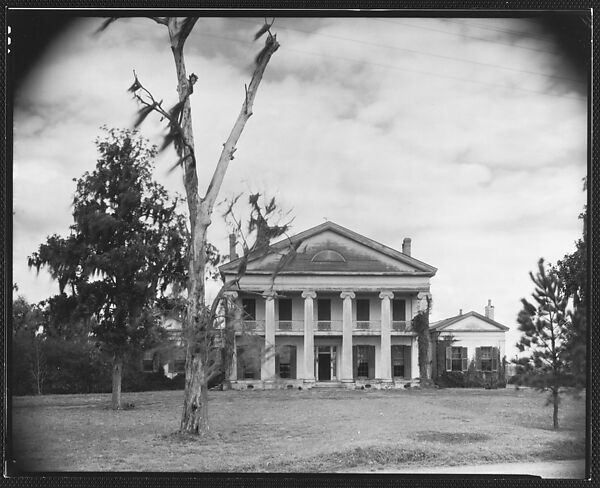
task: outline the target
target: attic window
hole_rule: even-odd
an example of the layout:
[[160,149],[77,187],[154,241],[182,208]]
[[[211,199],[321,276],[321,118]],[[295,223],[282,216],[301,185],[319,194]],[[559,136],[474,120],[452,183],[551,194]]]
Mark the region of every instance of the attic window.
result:
[[333,250],[323,250],[316,253],[313,257],[311,261],[314,262],[346,262],[345,258],[338,252]]

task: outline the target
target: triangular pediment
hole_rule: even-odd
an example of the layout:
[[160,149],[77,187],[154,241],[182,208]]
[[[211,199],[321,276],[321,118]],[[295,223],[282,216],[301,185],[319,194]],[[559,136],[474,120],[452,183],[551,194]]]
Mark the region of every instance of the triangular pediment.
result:
[[[437,272],[435,268],[393,249],[351,231],[331,222],[326,223],[272,245],[267,252],[248,260],[246,273],[272,273],[276,270],[280,274],[293,273],[327,274],[336,273],[375,273],[421,275],[433,276]],[[221,271],[225,272],[236,269],[234,261],[221,267]],[[293,252],[289,252],[290,248],[295,248]],[[282,255],[287,255],[282,262]]]
[[507,330],[509,328],[503,325],[475,312],[468,312],[468,313],[440,321],[432,324],[430,328],[437,331],[451,332],[454,331],[471,331],[476,332],[493,331],[497,332]]

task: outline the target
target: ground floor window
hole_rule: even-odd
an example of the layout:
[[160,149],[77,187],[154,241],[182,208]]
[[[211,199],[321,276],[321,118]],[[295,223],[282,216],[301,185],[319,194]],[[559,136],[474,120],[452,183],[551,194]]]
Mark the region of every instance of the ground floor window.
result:
[[279,377],[285,379],[296,379],[296,346],[290,345],[286,345],[279,348],[276,357],[276,372]]
[[142,362],[142,371],[147,373],[158,372],[160,368],[160,353],[156,352],[149,351],[144,354]]
[[375,346],[363,345],[353,346],[353,368],[354,378],[362,378],[373,379],[375,376]]
[[476,348],[476,364],[479,371],[489,372],[493,371],[497,371],[498,367],[498,349],[493,347],[489,347],[480,347]]
[[467,347],[451,347],[446,347],[446,371],[466,371],[468,366]]
[[391,347],[392,375],[394,377],[398,377],[403,378],[408,377],[408,372],[410,365],[410,347],[401,345],[395,345]]
[[260,357],[260,351],[253,347],[241,346],[236,347],[237,373],[237,379],[241,380],[249,379],[260,380],[260,369],[261,364]]

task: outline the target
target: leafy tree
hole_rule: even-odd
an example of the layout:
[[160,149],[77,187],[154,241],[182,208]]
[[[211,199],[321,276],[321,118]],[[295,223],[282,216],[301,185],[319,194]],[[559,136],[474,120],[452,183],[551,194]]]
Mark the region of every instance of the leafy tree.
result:
[[121,379],[124,357],[147,342],[155,339],[159,333],[159,317],[152,310],[158,296],[166,294],[170,285],[185,282],[186,232],[184,217],[177,212],[179,200],[170,198],[165,188],[152,180],[153,159],[157,152],[133,131],[106,129],[107,137],[95,141],[100,155],[94,171],[85,173],[77,182],[73,205],[74,222],[67,237],[50,236],[29,259],[29,265],[36,268],[47,267],[59,284],[60,294],[49,301],[54,310],[54,332],[66,339],[69,334],[60,324],[83,321],[106,352],[112,356],[112,407],[120,408]]
[[548,401],[553,405],[553,429],[559,429],[558,411],[561,388],[573,385],[573,378],[568,367],[567,342],[571,325],[567,307],[569,298],[560,279],[554,269],[545,265],[544,260],[540,259],[538,263],[538,270],[536,274],[530,273],[535,289],[532,295],[533,303],[524,298],[521,300],[523,307],[518,316],[519,330],[523,333],[517,345],[522,356],[513,361],[516,365],[517,384],[527,384],[540,390],[550,392]]
[[[188,304],[183,325],[186,342],[186,382],[180,431],[198,434],[208,432],[207,393],[209,376],[206,371],[207,353],[206,342],[207,330],[210,326],[213,306],[205,302],[205,281],[207,258],[206,250],[207,234],[217,197],[229,165],[234,158],[237,143],[248,120],[252,114],[254,101],[266,67],[271,57],[279,47],[276,37],[270,31],[272,24],[266,21],[255,35],[255,41],[265,35],[265,44],[255,59],[254,69],[250,82],[245,88],[241,110],[226,141],[204,196],[200,194],[193,134],[190,99],[198,78],[193,72],[188,77],[183,53],[184,46],[198,19],[194,17],[149,17],[153,21],[167,29],[177,77],[178,102],[166,111],[135,74],[134,82],[129,89],[141,105],[136,122],[138,126],[152,112],[159,114],[162,120],[167,121],[168,133],[162,144],[163,149],[173,145],[178,157],[177,165],[182,169],[190,222],[190,235],[187,292]],[[106,29],[117,18],[109,18],[100,26],[99,31]]]

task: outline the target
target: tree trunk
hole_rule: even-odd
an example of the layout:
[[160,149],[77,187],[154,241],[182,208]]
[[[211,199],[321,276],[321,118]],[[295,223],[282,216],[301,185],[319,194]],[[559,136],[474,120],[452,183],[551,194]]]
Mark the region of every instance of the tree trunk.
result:
[[554,430],[559,430],[558,411],[559,401],[558,390],[557,388],[553,388],[552,392],[553,412],[553,426]]
[[421,380],[430,380],[430,352],[429,335],[428,331],[420,333],[418,337],[419,363],[419,372]]
[[208,379],[205,362],[208,356],[208,324],[206,320],[205,289],[206,245],[207,230],[211,223],[211,215],[226,171],[236,149],[235,146],[248,119],[252,114],[252,108],[257,89],[270,58],[279,46],[274,37],[269,35],[262,56],[257,61],[250,84],[246,88],[246,94],[240,114],[229,136],[224,144],[219,160],[205,194],[204,198],[200,198],[195,154],[189,95],[192,93],[193,85],[187,75],[183,51],[183,46],[197,19],[193,18],[185,19],[170,17],[159,22],[167,24],[175,64],[178,84],[177,89],[180,102],[184,102],[180,125],[183,131],[182,163],[184,184],[190,219],[190,260],[188,268],[188,301],[187,312],[183,327],[183,331],[186,342],[186,379],[182,417],[180,427],[181,431],[199,434],[208,431],[207,403]]
[[44,362],[43,353],[41,350],[40,340],[34,336],[33,341],[34,354],[33,374],[36,384],[36,395],[42,395],[42,386],[45,372],[44,371],[45,367]]
[[188,347],[186,361],[186,376],[184,402],[180,431],[195,434],[203,434],[209,432],[208,413],[208,391],[207,380],[203,363],[201,353],[193,353],[190,347]]
[[112,380],[112,394],[111,407],[113,410],[117,410],[121,408],[121,383],[122,379],[123,357],[119,354],[116,353],[113,357]]

